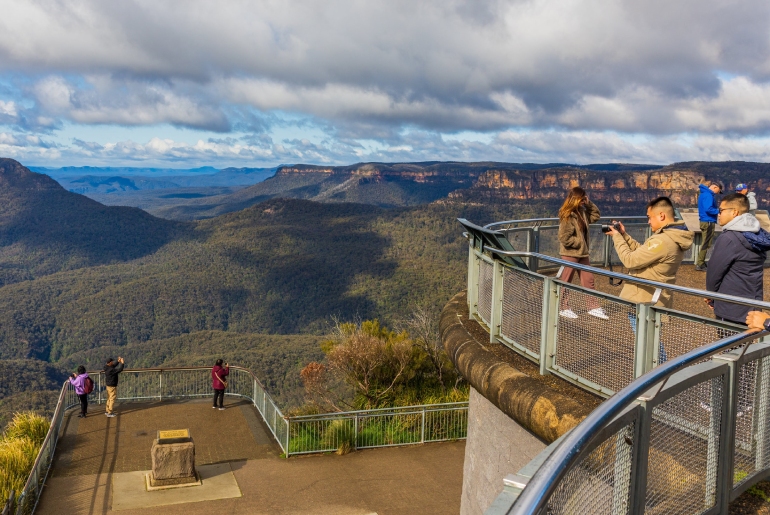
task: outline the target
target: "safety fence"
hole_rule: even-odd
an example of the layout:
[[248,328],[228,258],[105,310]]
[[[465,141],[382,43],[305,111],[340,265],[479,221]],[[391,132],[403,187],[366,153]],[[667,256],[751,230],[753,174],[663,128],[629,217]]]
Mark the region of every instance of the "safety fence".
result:
[[462,439],[466,437],[467,430],[468,402],[403,407],[292,417],[290,419],[289,454],[301,454],[334,451],[340,449],[356,449],[393,446]]
[[506,477],[504,491],[487,511],[487,515],[516,514],[633,514],[637,513],[688,514],[728,513],[728,504],[770,472],[770,344],[762,342],[768,333],[742,333],[730,336],[680,356],[638,379],[596,409],[578,426],[550,447],[518,473]]
[[[468,402],[380,409],[289,417],[285,416],[259,380],[247,369],[231,365],[225,395],[249,400],[255,407],[285,455],[303,454],[422,443],[462,439],[466,438]],[[131,402],[165,401],[211,397],[211,367],[188,367],[156,369],[126,369],[119,375],[118,401]],[[39,499],[42,487],[51,465],[66,411],[79,406],[79,400],[72,385],[67,380],[62,387],[49,430],[24,488],[16,498],[15,514],[20,515],[32,513]],[[89,395],[89,403],[98,404],[106,402],[107,396],[103,371],[89,374],[94,380],[94,390]]]
[[[749,333],[741,326],[653,305],[665,290],[702,299],[709,298],[767,309],[770,304],[680,286],[657,283],[606,270],[574,264],[540,253],[494,248],[497,235],[461,219],[469,234],[468,299],[471,316],[489,331],[490,341],[501,343],[540,365],[541,373],[557,375],[601,396],[610,397],[577,426],[516,474],[506,477],[504,491],[488,510],[487,514],[648,513],[675,514],[727,513],[728,503],[770,473],[770,346],[764,333]],[[633,303],[612,295],[561,282],[549,273],[565,265],[633,283],[654,293],[651,303]],[[606,264],[612,260],[606,247],[598,264]],[[539,230],[540,245],[543,249],[543,232]]]
[[[468,273],[468,303],[471,317],[477,320],[489,331],[490,341],[502,343],[538,364],[542,374],[554,374],[606,398],[661,363],[681,355],[705,343],[739,332],[742,327],[731,323],[644,303],[629,302],[616,296],[561,281],[546,273],[571,264],[551,256],[533,252],[492,252],[470,239]],[[517,227],[508,231],[531,231],[539,236],[526,240],[537,242],[534,248],[553,247],[558,254],[558,243],[552,244],[558,227]],[[639,280],[623,274],[596,269],[593,273],[633,282]],[[506,255],[517,255],[530,264],[528,269],[504,261]],[[693,289],[679,288],[679,294],[698,296],[698,302],[711,293]],[[605,249],[598,265],[613,261],[610,252]],[[664,285],[656,284],[649,289],[659,288],[661,294]],[[643,231],[639,230],[638,238],[644,239]]]

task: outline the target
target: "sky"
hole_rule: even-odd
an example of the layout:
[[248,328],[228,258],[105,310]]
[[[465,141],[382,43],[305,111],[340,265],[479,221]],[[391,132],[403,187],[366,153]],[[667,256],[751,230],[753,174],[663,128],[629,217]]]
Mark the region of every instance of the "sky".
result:
[[602,0],[344,1],[153,1],[3,0],[0,21],[0,157],[10,157],[30,166],[122,166],[186,168],[202,166],[273,166],[286,163],[345,164],[367,161],[397,162],[432,160],[595,163],[606,162],[666,163],[696,160],[770,161],[770,3],[765,0]]

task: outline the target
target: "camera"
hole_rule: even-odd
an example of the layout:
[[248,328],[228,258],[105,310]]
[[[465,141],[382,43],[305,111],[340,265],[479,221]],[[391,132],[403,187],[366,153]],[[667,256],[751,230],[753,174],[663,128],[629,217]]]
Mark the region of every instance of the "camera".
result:
[[604,233],[608,233],[613,227],[616,231],[620,232],[620,224],[616,222],[617,223],[609,224],[602,224],[601,227],[601,231]]

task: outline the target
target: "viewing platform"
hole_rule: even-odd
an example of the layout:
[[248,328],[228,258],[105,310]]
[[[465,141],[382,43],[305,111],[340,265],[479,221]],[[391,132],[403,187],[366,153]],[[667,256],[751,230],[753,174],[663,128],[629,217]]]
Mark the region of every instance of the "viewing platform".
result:
[[[705,292],[705,273],[694,270],[692,262],[701,244],[697,230],[693,247],[686,251],[674,285],[637,278],[624,273],[610,237],[602,234],[599,224],[589,226],[591,266],[573,264],[559,259],[558,219],[513,220],[481,227],[461,218],[468,240],[468,288],[449,301],[441,317],[442,341],[451,360],[472,386],[461,510],[461,514],[611,514],[632,513],[691,514],[729,513],[729,505],[751,486],[770,476],[770,348],[765,332],[751,333],[742,325],[715,320],[704,298],[745,305],[755,309],[770,309],[770,303]],[[596,289],[589,289],[557,279],[564,265],[596,274]],[[607,279],[649,288],[653,302],[632,302],[619,297],[621,289]],[[643,217],[619,217],[629,234],[641,244],[651,233]],[[665,307],[656,303],[663,290],[673,292],[673,305]],[[770,274],[765,270],[765,292],[770,291]],[[757,216],[768,227],[766,211]],[[588,312],[599,307],[600,317]]]
[[[274,436],[250,400],[227,396],[224,411],[212,410],[210,399],[125,401],[117,403],[116,418],[105,418],[103,404],[90,405],[88,418],[77,418],[77,410],[69,410],[64,414],[52,466],[35,513],[69,515],[115,513],[123,515],[240,513],[245,514],[396,514],[425,513],[442,514],[459,512],[464,446],[464,440],[427,445],[373,449],[341,455],[331,454],[284,458]],[[202,494],[193,487],[154,492],[143,492],[142,473],[151,469],[150,448],[158,430],[188,427],[195,443],[196,462],[206,482],[217,486]],[[126,380],[126,393],[131,386]]]

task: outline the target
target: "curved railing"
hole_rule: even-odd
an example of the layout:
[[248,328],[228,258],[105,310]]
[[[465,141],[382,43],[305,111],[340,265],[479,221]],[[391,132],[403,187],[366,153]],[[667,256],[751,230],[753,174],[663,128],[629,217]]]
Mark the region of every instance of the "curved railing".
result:
[[[698,302],[706,298],[770,309],[769,303],[642,279],[610,270],[577,264],[540,253],[515,251],[509,240],[500,238],[504,233],[483,228],[461,219],[469,238],[468,287],[469,314],[490,332],[490,341],[502,343],[540,366],[541,374],[553,374],[606,398],[656,366],[702,345],[742,331],[742,326],[651,304],[630,302],[614,295],[564,282],[547,273],[565,266],[656,289],[656,297],[663,290],[696,297]],[[602,307],[608,319],[596,318],[587,314],[593,307]],[[559,315],[567,307],[580,316],[574,319]]]
[[700,347],[666,363],[636,380],[598,407],[542,458],[531,478],[525,472],[506,478],[507,490],[491,513],[509,513],[524,515],[568,513],[727,513],[727,504],[770,472],[770,409],[767,404],[770,393],[770,344],[754,342],[768,334],[743,332]]
[[[682,294],[769,309],[769,303],[645,280],[609,270],[571,263],[539,252],[516,251],[506,235],[524,233],[525,248],[558,248],[558,242],[544,241],[544,235],[556,235],[557,228],[542,231],[542,220],[504,222],[506,232],[483,228],[461,219],[469,239],[468,299],[470,315],[489,331],[491,342],[500,342],[539,365],[542,374],[554,374],[605,397],[618,393],[516,475],[507,477],[505,489],[487,513],[723,513],[730,501],[770,472],[770,344],[757,343],[765,334],[745,334],[745,327],[645,303],[631,303],[612,295],[565,283],[550,275],[555,269],[566,266],[654,288],[656,297],[663,289]],[[605,235],[601,258],[592,257],[592,263],[610,265],[609,240]],[[609,317],[606,321],[586,314],[592,306],[601,306]],[[558,315],[565,303],[580,316],[574,319]],[[739,351],[724,352],[740,345]]]

